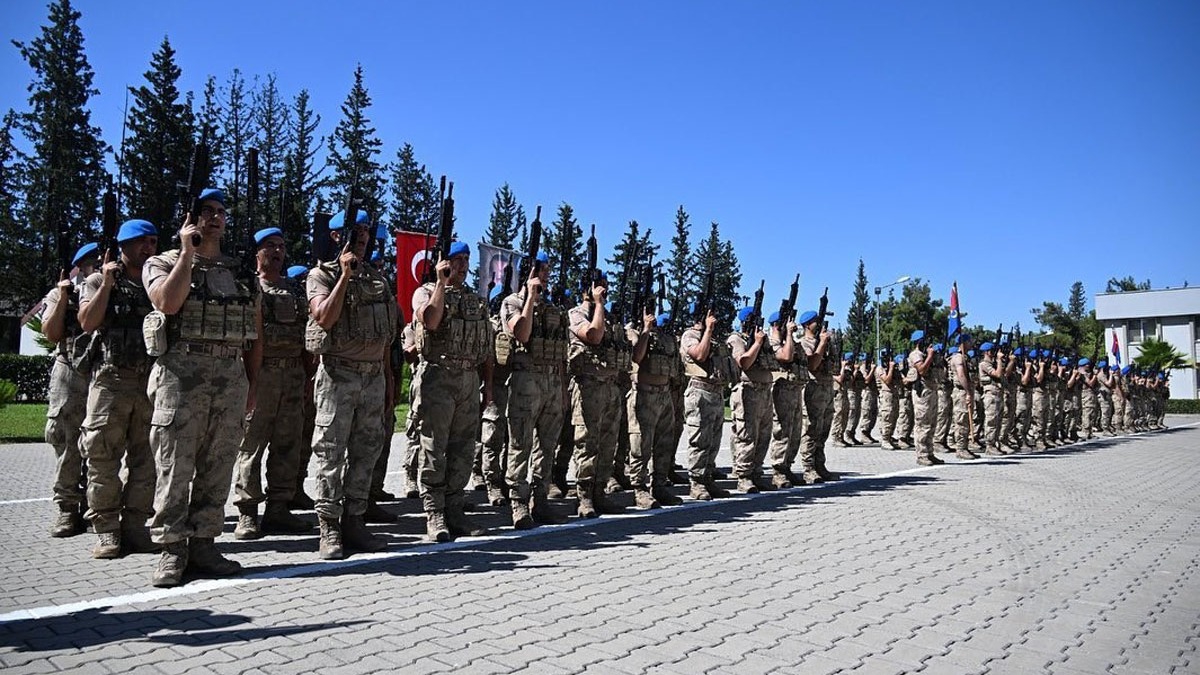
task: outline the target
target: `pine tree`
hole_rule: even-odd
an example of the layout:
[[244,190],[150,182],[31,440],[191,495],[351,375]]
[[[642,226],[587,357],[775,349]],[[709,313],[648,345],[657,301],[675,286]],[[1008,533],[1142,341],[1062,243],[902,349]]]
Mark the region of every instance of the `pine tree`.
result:
[[260,203],[254,206],[259,221],[250,225],[256,230],[263,227],[280,225],[281,219],[281,206],[280,195],[286,175],[286,161],[291,143],[291,109],[279,91],[275,74],[266,75],[264,83],[254,98],[255,125],[259,131],[258,138],[259,160],[259,187]]
[[4,290],[19,300],[36,300],[45,289],[57,281],[61,260],[83,242],[94,240],[98,234],[99,198],[105,183],[103,157],[108,148],[101,138],[101,130],[92,125],[88,105],[90,97],[99,92],[93,85],[94,73],[84,53],[84,39],[78,24],[80,13],[73,8],[69,0],[58,0],[49,6],[49,24],[42,27],[40,35],[28,43],[13,41],[22,57],[33,70],[33,79],[28,87],[30,110],[17,116],[18,127],[31,150],[22,170],[26,185],[20,218],[31,224],[38,253],[34,259],[41,264],[29,277],[19,277]]
[[[579,298],[578,293],[582,276],[581,271],[586,263],[583,242],[583,234],[570,204],[563,202],[558,207],[556,216],[550,227],[544,229],[542,244],[548,255],[551,267],[551,284],[560,294],[555,296],[560,298],[562,289],[570,291],[575,301]],[[565,249],[566,264],[563,263]]]
[[[947,325],[948,311],[942,300],[933,298],[929,284],[919,278],[913,278],[902,286],[901,298],[897,302],[891,293],[887,302],[882,304],[887,306],[886,315],[888,319],[885,323],[881,323],[881,344],[888,344],[899,353],[907,354],[912,349],[911,336],[915,330],[922,330],[934,341],[944,338]],[[855,346],[847,342],[842,349],[847,350]]]
[[1087,312],[1086,305],[1086,297],[1084,287],[1081,281],[1077,281],[1072,284],[1068,301],[1067,310],[1070,317],[1076,321],[1080,321],[1085,317]]
[[328,155],[326,165],[331,174],[328,179],[329,197],[336,211],[344,208],[347,191],[357,176],[357,194],[374,222],[386,222],[383,211],[385,182],[382,168],[375,157],[381,153],[382,141],[377,138],[376,131],[367,115],[372,102],[364,83],[363,70],[361,64],[355,68],[352,87],[341,107],[342,117],[328,141]]
[[[42,285],[42,271],[39,264],[38,231],[19,216],[22,202],[22,188],[25,184],[24,172],[25,158],[13,142],[13,131],[18,125],[17,114],[10,109],[5,115],[0,130],[0,240],[5,244],[0,249],[0,263],[6,271],[4,299],[14,299],[18,303],[14,310],[23,312],[46,288]],[[0,305],[7,304],[0,300]]]
[[508,183],[504,183],[495,193],[492,213],[489,219],[489,225],[484,235],[484,241],[498,247],[510,249],[517,234],[516,217],[518,206],[516,198]]
[[195,138],[199,139],[202,135],[208,144],[209,152],[209,165],[212,177],[222,175],[225,162],[225,137],[223,129],[223,118],[216,78],[210,75],[206,78],[201,107],[196,117]]
[[631,321],[634,314],[632,303],[646,265],[654,263],[660,246],[651,241],[651,228],[647,228],[644,233],[640,232],[638,221],[631,220],[623,237],[614,247],[611,256],[604,261],[608,267],[609,289],[609,297],[614,303],[614,310],[624,322]]
[[690,228],[689,215],[680,204],[675,215],[674,234],[671,240],[671,251],[667,271],[667,279],[670,285],[668,296],[672,302],[678,302],[684,305],[695,297],[698,286],[695,271],[692,267],[692,253],[690,243]]
[[847,312],[846,331],[845,335],[846,341],[845,347],[860,352],[872,351],[874,347],[874,311],[868,291],[868,282],[865,273],[865,264],[860,257],[851,304]]
[[246,151],[257,143],[257,129],[255,124],[254,103],[257,87],[257,78],[250,83],[249,88],[239,69],[235,67],[224,90],[225,99],[222,111],[222,122],[225,155],[227,166],[224,176],[224,183],[229,213],[229,234],[235,241],[242,236],[246,224],[243,220],[246,206],[243,202],[246,184]]
[[432,175],[427,171],[425,165],[418,164],[412,146],[406,142],[397,153],[396,159],[390,166],[391,171],[390,182],[391,212],[393,229],[412,232],[435,233],[440,221],[439,212],[438,196]]
[[739,264],[731,242],[721,240],[718,222],[711,222],[709,235],[698,245],[693,253],[692,268],[697,279],[698,295],[703,293],[708,273],[713,272],[713,297],[709,299],[710,306],[717,319],[718,332],[728,331],[743,300],[739,293],[742,277]]
[[310,215],[315,211],[320,177],[315,165],[316,149],[324,142],[315,134],[320,124],[320,116],[311,109],[308,90],[301,90],[293,102],[289,136],[292,142],[287,152],[283,185],[285,208],[282,227],[288,246],[288,259],[305,264],[311,263]]
[[121,170],[123,181],[123,201],[129,216],[148,220],[157,226],[165,243],[180,225],[178,210],[181,194],[178,186],[187,184],[192,151],[194,119],[190,104],[183,98],[176,84],[182,72],[175,60],[175,51],[165,36],[151,59],[150,69],[144,73],[146,84],[130,88],[133,100],[127,120],[128,134],[124,151],[124,165]]

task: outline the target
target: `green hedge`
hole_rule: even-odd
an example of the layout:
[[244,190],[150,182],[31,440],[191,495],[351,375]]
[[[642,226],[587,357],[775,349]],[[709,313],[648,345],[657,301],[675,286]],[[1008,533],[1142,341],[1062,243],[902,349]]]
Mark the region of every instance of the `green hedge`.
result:
[[0,354],[0,379],[11,381],[16,384],[18,392],[16,400],[28,402],[43,402],[47,400],[50,371],[54,357],[50,355],[38,355]]
[[1173,414],[1200,414],[1200,399],[1168,399],[1166,403],[1166,412]]

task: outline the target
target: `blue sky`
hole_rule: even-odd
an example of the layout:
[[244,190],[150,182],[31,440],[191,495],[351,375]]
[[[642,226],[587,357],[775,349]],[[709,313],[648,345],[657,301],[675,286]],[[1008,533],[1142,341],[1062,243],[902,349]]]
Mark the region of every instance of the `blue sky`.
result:
[[[199,92],[207,75],[274,73],[287,96],[306,86],[323,117],[322,134],[333,129],[356,63],[362,62],[387,160],[407,141],[433,173],[454,179],[459,232],[472,242],[484,231],[494,189],[507,180],[526,208],[570,202],[584,225],[596,223],[602,250],[607,250],[631,218],[652,229],[665,251],[676,206],[685,205],[698,239],[715,219],[738,247],[747,294],[765,277],[770,303],[779,301],[796,271],[801,273],[801,304],[810,307],[827,284],[838,321],[843,318],[860,256],[872,284],[920,275],[945,299],[955,279],[968,323],[1033,325],[1028,310],[1046,299],[1064,300],[1075,279],[1094,294],[1111,275],[1150,279],[1156,288],[1200,283],[1196,254],[1200,191],[1200,2],[665,2],[122,2],[87,0],[77,4],[100,96],[92,100],[93,117],[113,145],[119,141],[124,85],[138,84],[164,34],[169,34],[183,70],[182,87]],[[8,1],[0,9],[6,46],[0,47],[0,109],[24,108],[29,71],[7,39],[33,39],[47,12],[42,2]]]

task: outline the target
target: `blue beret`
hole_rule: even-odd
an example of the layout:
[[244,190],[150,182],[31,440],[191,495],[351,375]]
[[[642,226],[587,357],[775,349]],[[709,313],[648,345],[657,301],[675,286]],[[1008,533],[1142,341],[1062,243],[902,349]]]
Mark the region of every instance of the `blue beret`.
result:
[[983,352],[991,351],[996,346],[992,342],[988,341],[980,345],[979,350]]
[[957,354],[959,351],[959,347],[957,346],[952,346],[948,351],[949,354]]
[[933,345],[933,349],[935,352],[939,352],[943,351],[944,347],[945,346],[941,343],[937,343]]
[[283,234],[280,228],[276,227],[268,227],[270,228],[265,228],[258,231],[254,234],[254,238],[257,245],[261,245],[265,239],[271,236],[277,236],[283,239]]
[[1101,359],[1096,363],[1097,367],[1102,368],[1106,368],[1108,364],[1106,359]]
[[202,202],[210,200],[218,202],[223,206],[227,205],[224,192],[218,188],[205,188],[199,195],[198,200]]
[[157,236],[158,232],[154,225],[145,220],[135,219],[124,222],[120,227],[117,236],[117,242],[122,243],[144,236]]
[[1065,357],[1061,357],[1059,361],[1060,365],[1067,366],[1070,362],[1069,358]]
[[549,263],[549,258],[547,253],[543,251],[539,251],[536,257],[536,260],[538,263],[547,264]]
[[866,362],[867,360],[868,355],[865,353],[859,353],[858,358],[858,360]]
[[294,279],[304,275],[308,272],[308,268],[303,265],[292,265],[287,270],[287,276]]
[[748,307],[740,308],[737,314],[737,318],[739,322],[746,322],[753,314],[753,307]]
[[500,296],[503,291],[505,290],[503,284],[497,284],[493,288],[489,294],[489,300],[493,300]]
[[799,320],[800,325],[806,325],[816,319],[818,315],[816,311],[810,310],[800,315]]
[[1083,367],[1091,364],[1091,360],[1085,357],[1078,360],[1078,366]]
[[660,314],[656,317],[656,321],[658,326],[662,326],[669,322],[671,318],[671,314],[669,312],[665,312]]
[[852,352],[845,352],[843,356],[843,360],[852,360],[854,357],[854,353]]
[[1024,352],[1023,348],[1019,347],[1018,347],[1013,350],[1013,355],[1017,356],[1021,356]]
[[905,357],[902,355],[896,355],[893,360],[897,365],[902,365]]
[[1131,366],[1127,365],[1126,365],[1120,371],[1122,375],[1127,375],[1129,374],[1131,370]]
[[778,323],[780,319],[780,315],[779,311],[774,311],[769,315],[768,320],[769,323],[772,324]]
[[454,257],[458,255],[466,254],[470,253],[469,245],[464,242],[459,241],[455,241],[450,244],[449,251],[449,256]]
[[375,237],[376,239],[385,240],[389,238],[389,232],[387,226],[381,224],[376,227]]
[[1165,380],[1166,378],[1166,374],[1160,372],[1158,375],[1158,379],[1161,380]]
[[972,349],[967,351],[967,353],[970,358],[975,358],[976,356],[976,350]]
[[[338,211],[330,220],[328,226],[329,230],[340,230],[344,227],[345,215],[345,211]],[[356,215],[355,223],[364,225],[369,223],[369,214],[364,210],[359,210]]]
[[1041,357],[1046,358],[1050,358],[1054,355],[1051,350],[1043,348],[1040,352]]
[[78,265],[80,261],[93,254],[98,252],[99,247],[97,243],[88,243],[79,248],[72,259],[72,265]]
[[917,330],[912,333],[911,338],[911,342],[916,342],[922,340],[925,336],[925,332],[922,330]]
[[1120,366],[1113,364],[1110,369],[1113,372],[1119,372],[1120,370]]

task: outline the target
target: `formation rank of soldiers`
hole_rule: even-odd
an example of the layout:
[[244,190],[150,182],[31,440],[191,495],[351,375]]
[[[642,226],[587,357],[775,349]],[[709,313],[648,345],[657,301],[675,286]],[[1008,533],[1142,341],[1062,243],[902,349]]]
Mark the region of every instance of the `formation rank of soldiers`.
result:
[[[826,465],[825,446],[870,443],[877,427],[883,449],[915,448],[919,464],[937,464],[936,448],[974,459],[973,447],[993,455],[1162,425],[1166,378],[1011,344],[1005,335],[977,346],[963,334],[947,352],[916,331],[909,355],[839,354],[825,322],[825,296],[818,311],[795,312],[796,288],[761,328],[762,288],[727,336],[709,309],[711,290],[674,317],[639,299],[624,326],[610,311],[607,277],[595,270],[595,236],[588,242],[589,282],[574,307],[562,288],[550,293],[547,254],[529,255],[519,292],[492,291],[488,302],[466,286],[470,247],[443,236],[433,279],[414,292],[412,317],[401,317],[391,284],[368,261],[372,235],[368,214],[351,208],[330,220],[330,236],[340,255],[311,269],[285,266],[285,240],[279,228],[258,230],[239,257],[221,252],[227,217],[224,193],[211,188],[199,193],[180,231],[179,247],[159,255],[156,226],[136,219],[117,226],[111,193],[105,197],[105,248],[89,243],[72,258],[76,279],[63,278],[45,299],[44,333],[59,346],[52,370],[46,436],[58,456],[53,537],[82,534],[87,519],[96,536],[93,558],[161,551],[152,584],[175,586],[185,577],[237,575],[242,567],[217,551],[230,485],[236,484],[237,539],[311,532],[312,524],[291,511],[316,510],[321,559],[341,559],[350,551],[381,551],[388,544],[364,525],[397,519],[377,503],[395,498],[383,490],[402,361],[413,364],[406,466],[407,497],[421,499],[432,542],[485,533],[467,515],[466,489],[473,477],[494,507],[509,508],[515,529],[566,522],[554,503],[573,495],[581,519],[623,511],[608,495],[631,488],[639,510],[681,504],[670,485],[686,481],[695,501],[726,497],[717,463],[728,389],[732,415],[733,479],[744,494],[839,479]],[[689,448],[685,478],[674,471],[675,450],[684,434]],[[316,500],[302,491],[310,454],[316,457]]]

